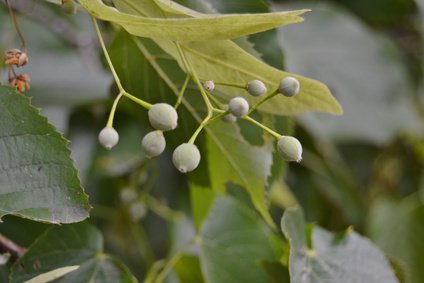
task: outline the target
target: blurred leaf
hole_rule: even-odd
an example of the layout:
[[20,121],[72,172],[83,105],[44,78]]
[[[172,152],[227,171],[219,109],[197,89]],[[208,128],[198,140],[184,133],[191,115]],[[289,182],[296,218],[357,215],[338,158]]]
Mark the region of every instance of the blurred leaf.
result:
[[[274,239],[269,229],[263,225],[253,213],[242,204],[235,200],[229,197],[217,197],[209,215],[202,227],[201,232],[202,239],[201,244],[201,252],[200,257],[202,269],[206,282],[212,283],[233,282],[256,283],[269,282],[266,274],[260,265],[260,260],[276,260],[280,257],[279,253],[273,244]],[[280,239],[279,245],[282,244]]]
[[282,219],[281,224],[284,233],[289,240],[291,245],[290,258],[290,266],[291,282],[296,283],[306,282],[317,283],[323,282],[332,283],[338,283],[342,282],[349,283],[358,282],[377,283],[386,282],[384,283],[398,282],[392,271],[390,266],[387,261],[381,253],[369,240],[350,230],[340,234],[332,234],[321,228],[317,227],[313,227],[311,238],[311,247],[308,247],[308,242],[305,223],[302,210],[298,207],[287,209]]
[[[220,40],[232,38],[267,30],[288,24],[302,21],[302,17],[297,17],[307,11],[305,10],[287,12],[258,14],[232,15],[212,15],[204,14],[195,18],[163,19],[165,18],[149,18],[123,13],[105,5],[99,0],[80,0],[80,3],[89,13],[98,18],[119,24],[123,27],[130,33],[137,36],[162,39],[177,41],[193,41]],[[171,6],[171,3],[163,5]]]
[[215,192],[223,194],[226,190],[226,185],[230,182],[240,185],[245,188],[248,192],[252,201],[256,208],[262,215],[269,225],[275,226],[267,209],[267,203],[265,199],[265,187],[267,183],[267,179],[271,172],[273,144],[270,140],[263,146],[253,146],[244,140],[235,124],[220,122],[210,126],[211,131],[208,131],[207,144],[207,156],[209,172],[211,180],[211,187]]
[[404,274],[406,283],[421,283],[424,276],[424,271],[422,267],[424,264],[424,260],[422,256],[424,252],[424,244],[422,240],[424,236],[424,206],[418,202],[415,194],[398,202],[393,200],[381,198],[372,205],[368,220],[368,232],[370,237],[399,267]]
[[135,283],[137,281],[120,261],[108,255],[103,253],[103,239],[99,231],[86,222],[76,224],[54,227],[50,229],[36,240],[24,255],[13,265],[9,283],[19,283],[55,269],[66,266],[80,265],[79,269],[76,270],[55,281],[58,283],[91,282],[114,283]]
[[175,270],[180,282],[183,283],[202,283],[204,282],[202,274],[200,269],[200,265],[199,258],[196,256],[187,255],[183,255],[178,261],[175,265]]
[[38,275],[31,279],[24,282],[25,283],[38,283],[43,282],[41,283],[48,282],[52,282],[52,281],[61,277],[79,268],[79,267],[80,266],[77,265],[73,266],[69,266],[58,268],[48,272]]
[[286,266],[283,266],[281,262],[277,261],[265,261],[261,262],[261,264],[264,269],[265,269],[270,279],[270,283],[290,283],[290,279],[289,272]]
[[2,169],[0,173],[0,217],[10,214],[34,220],[55,223],[68,223],[81,221],[88,217],[89,205],[87,196],[81,186],[68,149],[66,140],[48,123],[47,119],[39,114],[37,109],[30,105],[29,99],[11,88],[5,87],[0,87],[0,128],[2,144],[0,148],[0,165]]
[[190,197],[192,209],[192,214],[194,219],[195,229],[199,230],[204,221],[207,217],[209,213],[215,199],[216,195],[214,191],[210,189],[199,186],[192,183],[190,185]]
[[[245,51],[234,42],[229,40],[223,41],[193,42],[178,42],[191,65],[201,79],[212,79],[219,82],[229,82],[243,84],[253,79],[260,79],[267,85],[269,92],[274,91],[282,78],[288,75],[292,75],[299,79],[302,86],[301,91],[295,98],[289,98],[279,95],[261,105],[259,109],[265,112],[277,115],[291,115],[311,111],[329,112],[335,114],[342,114],[341,107],[333,97],[327,87],[323,84],[317,81],[284,72],[276,69],[264,63]],[[235,96],[244,96],[251,105],[261,98],[251,96],[244,90],[236,88],[217,86],[218,93],[222,98],[229,99]],[[131,3],[131,7],[122,3],[122,1],[114,1],[115,5],[127,12],[142,15],[146,14],[150,16],[155,14],[140,3],[131,0],[127,0],[126,3]],[[182,62],[176,48],[175,42],[163,39],[153,39],[159,46],[179,62],[180,66],[183,66]]]
[[[366,29],[360,22],[347,13],[328,4],[319,3],[312,7],[314,12],[307,15],[305,24],[293,26],[280,32],[281,44],[286,52],[287,57],[286,64],[288,70],[310,76],[326,83],[345,110],[345,114],[341,117],[332,117],[327,115],[311,114],[304,115],[300,119],[312,133],[323,138],[346,140],[350,139],[367,141],[375,143],[383,143],[392,138],[401,132],[423,133],[423,125],[414,109],[410,99],[411,95],[406,76],[402,71],[398,54],[393,44],[387,39]],[[314,5],[309,2],[296,1],[296,5],[275,5],[276,10]]]

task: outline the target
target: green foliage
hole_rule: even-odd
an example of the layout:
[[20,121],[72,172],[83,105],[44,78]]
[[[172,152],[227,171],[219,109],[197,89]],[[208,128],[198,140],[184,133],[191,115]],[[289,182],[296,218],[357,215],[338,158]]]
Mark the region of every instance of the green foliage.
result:
[[[147,283],[192,282],[271,282],[275,283],[334,282],[385,282],[420,283],[424,277],[422,265],[424,154],[422,139],[422,103],[419,98],[420,56],[423,23],[414,0],[401,0],[393,7],[378,9],[384,1],[336,1],[367,21],[362,22],[327,1],[317,3],[285,0],[271,5],[265,0],[94,0],[80,0],[76,15],[64,15],[58,0],[49,0],[33,7],[16,0],[11,4],[21,12],[18,19],[24,35],[30,60],[24,71],[31,75],[31,90],[22,95],[7,87],[0,87],[0,215],[0,233],[15,242],[18,247],[0,237],[0,282],[143,282]],[[147,111],[155,103],[166,103],[178,113],[178,128],[162,133],[167,145],[161,155],[151,158],[142,149],[141,139],[153,130]],[[182,175],[172,164],[172,152],[183,143],[194,143],[201,156],[197,169]],[[298,138],[296,161],[302,153],[302,162],[289,165],[279,156],[277,141],[290,134]],[[222,122],[229,101],[236,96],[244,97],[253,111],[231,123]],[[17,36],[13,24],[0,5],[0,49],[16,48],[10,40]],[[98,134],[105,125],[114,127],[119,134],[119,142],[110,152],[99,145]],[[280,80],[289,76],[300,81],[300,92],[291,98],[276,93]],[[248,94],[246,83],[253,80],[263,81],[268,92],[257,97]],[[90,213],[90,223],[67,224],[87,218],[90,206],[78,179],[71,153],[93,207]],[[66,141],[29,102],[28,96],[33,96],[32,104],[42,107],[43,114],[71,140],[71,152]],[[9,78],[22,73],[19,66],[6,66],[0,61],[0,68],[9,67]],[[92,31],[90,14],[101,42],[102,54]],[[401,57],[408,66],[411,84],[402,72]],[[366,23],[390,32],[390,36],[373,32]],[[341,119],[327,114],[341,114],[342,110],[329,89],[344,107],[346,114]],[[211,91],[202,86],[205,80],[213,80],[216,87]],[[105,57],[110,70],[97,59]],[[283,233],[275,226],[280,218]],[[115,85],[105,72],[112,73]],[[303,113],[297,121],[291,117]],[[184,152],[178,160],[187,160]],[[282,2],[297,2],[295,6]]]
[[81,221],[88,217],[89,207],[87,195],[83,191],[67,147],[67,142],[30,103],[29,99],[16,92],[13,88],[0,87],[0,130],[1,134],[0,161],[1,172],[0,177],[0,217],[10,214],[28,218],[33,220],[54,223],[69,223]]
[[268,282],[266,272],[259,266],[259,261],[266,260],[276,260],[281,256],[278,252],[278,246],[283,244],[274,236],[269,229],[257,221],[257,217],[245,207],[233,199],[219,197],[215,200],[208,217],[201,228],[201,248],[200,259],[202,268],[206,281],[211,283],[226,282],[230,283],[235,282],[257,283]]
[[289,209],[284,214],[281,224],[283,231],[290,242],[290,271],[292,282],[335,282],[376,282],[398,282],[384,256],[372,245],[370,241],[350,230],[337,234],[330,233],[325,230],[318,227],[313,227],[312,231],[308,231],[303,218],[303,214],[301,209],[297,207]]
[[111,282],[134,283],[138,281],[131,275],[126,267],[119,261],[109,255],[103,253],[103,239],[99,231],[87,222],[83,222],[78,224],[66,225],[59,227],[53,227],[40,236],[28,250],[13,266],[10,278],[10,283],[20,283],[55,269],[70,266],[80,266],[76,270],[65,275],[55,282],[67,283],[76,282]]

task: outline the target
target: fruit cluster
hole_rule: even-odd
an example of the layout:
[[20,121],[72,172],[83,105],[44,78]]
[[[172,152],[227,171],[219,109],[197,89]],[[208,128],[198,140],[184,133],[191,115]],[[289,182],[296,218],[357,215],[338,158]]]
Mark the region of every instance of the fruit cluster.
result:
[[[191,66],[180,45],[175,43],[182,63],[187,74],[186,79],[179,93],[176,104],[172,106],[166,103],[151,104],[126,92],[122,85],[109,56],[99,29],[97,22],[93,16],[93,23],[109,66],[115,79],[115,83],[120,91],[113,104],[106,127],[99,133],[99,142],[107,149],[114,147],[119,142],[119,135],[113,127],[114,114],[118,103],[121,97],[125,97],[140,105],[148,110],[148,117],[153,130],[142,139],[141,146],[147,158],[152,158],[158,156],[165,150],[166,142],[163,132],[175,129],[178,124],[178,115],[176,110],[180,104],[190,79],[195,82],[207,108],[207,114],[187,143],[181,144],[174,150],[172,160],[174,165],[180,172],[185,173],[192,171],[198,167],[201,157],[200,151],[194,143],[198,135],[206,126],[220,118],[227,122],[235,122],[239,119],[244,119],[263,129],[277,139],[277,149],[282,158],[288,161],[301,161],[302,147],[299,141],[293,137],[281,135],[250,117],[249,115],[266,101],[279,94],[289,97],[297,95],[300,90],[300,83],[295,77],[287,76],[281,80],[277,89],[270,93],[262,81],[255,79],[243,84],[223,82],[218,82],[211,80],[200,80],[195,71]],[[216,85],[220,85],[241,88],[253,96],[263,98],[251,107],[244,97],[234,97],[224,105],[217,97],[212,94]]]
[[[145,135],[140,144],[147,158],[152,158],[158,156],[165,150],[166,142],[163,132],[169,131],[175,129],[178,124],[178,116],[176,108],[166,103],[159,103],[148,106],[148,117],[151,125],[154,130]],[[261,104],[277,94],[282,94],[287,97],[294,97],[300,90],[300,85],[298,80],[293,77],[287,77],[282,79],[277,90],[265,97],[252,107],[250,107],[246,99],[242,97],[233,97],[214,118],[207,120],[207,124],[219,117],[226,122],[236,122],[238,118],[245,118],[252,119],[248,115]],[[194,141],[197,134],[187,143],[180,144],[174,151],[172,159],[173,163],[178,170],[183,173],[189,172],[197,168],[200,162],[201,155]],[[283,136],[279,135],[262,125],[262,128],[269,131],[278,139],[277,145],[277,149],[282,158],[288,161],[293,161],[300,162],[302,154],[302,147],[300,143],[296,138],[289,136]],[[99,133],[99,141],[105,148],[110,149],[118,143],[119,139],[119,135],[113,127],[106,127]],[[244,86],[248,93],[254,96],[262,96],[267,92],[267,88],[263,82],[259,80],[252,80]],[[210,96],[216,85],[222,83],[217,83],[211,80],[207,80],[203,82],[203,90]],[[237,84],[232,86],[239,87]]]

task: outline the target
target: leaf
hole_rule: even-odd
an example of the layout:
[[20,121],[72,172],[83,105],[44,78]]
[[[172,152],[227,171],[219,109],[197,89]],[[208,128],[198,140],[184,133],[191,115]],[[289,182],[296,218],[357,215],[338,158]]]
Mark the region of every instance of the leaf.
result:
[[79,268],[78,264],[73,266],[69,266],[58,268],[48,272],[38,275],[31,279],[24,282],[25,283],[39,283],[50,282],[67,274],[78,269]]
[[252,146],[242,138],[236,125],[220,122],[210,125],[207,140],[208,165],[211,182],[211,188],[216,192],[221,194],[225,192],[227,183],[230,182],[240,185],[247,190],[254,205],[262,215],[269,225],[274,226],[272,219],[268,212],[265,197],[265,187],[267,183],[267,179],[271,172],[273,146],[269,139],[267,143],[263,146]]
[[[178,42],[189,61],[199,77],[203,79],[211,79],[220,82],[227,82],[243,84],[253,79],[258,79],[263,81],[267,85],[269,92],[274,91],[278,86],[280,80],[289,75],[296,77],[300,81],[301,87],[301,91],[295,98],[289,98],[278,95],[261,105],[258,110],[272,114],[288,116],[311,111],[328,112],[334,114],[341,114],[342,110],[340,106],[332,96],[328,88],[323,84],[317,81],[300,76],[281,71],[268,65],[246,52],[231,40],[216,40],[205,42]],[[250,96],[245,90],[220,86],[215,88],[221,92],[219,94],[222,98],[229,99],[235,96],[242,96],[246,98],[250,104],[257,102],[260,98]],[[128,12],[134,13],[139,15],[147,13],[154,13],[147,9],[143,5],[132,0],[125,0],[125,3],[132,3],[125,6],[122,1],[114,1],[116,6]],[[183,66],[182,62],[176,48],[175,42],[168,40],[167,39],[153,39],[163,50],[169,54],[179,62],[180,66]]]
[[260,261],[265,260],[277,260],[280,255],[278,251],[273,244],[274,240],[270,231],[257,218],[249,209],[234,199],[227,197],[217,197],[210,213],[203,225],[201,231],[201,250],[200,257],[202,270],[205,277],[205,281],[211,283],[230,283],[234,282],[255,283],[269,282],[266,273],[260,266]]
[[79,269],[69,273],[54,282],[59,283],[89,282],[116,283],[135,283],[137,281],[122,263],[109,255],[103,253],[103,239],[99,231],[87,222],[83,222],[75,224],[55,227],[48,230],[36,240],[28,250],[12,267],[12,271],[10,277],[10,283],[19,283],[32,278],[36,276],[64,266],[80,265]]
[[205,14],[198,18],[173,18],[169,19],[159,18],[149,18],[127,14],[107,6],[103,4],[101,0],[81,0],[80,3],[91,15],[98,18],[116,23],[122,26],[130,33],[137,36],[178,41],[195,41],[218,40],[234,38],[244,35],[260,32],[288,24],[302,21],[302,18],[297,16],[307,11],[307,10],[274,13],[233,15],[207,15]]
[[400,201],[396,201],[386,198],[381,198],[372,205],[368,219],[367,228],[370,238],[399,266],[400,272],[404,274],[405,279],[404,282],[411,283],[421,283],[424,276],[424,271],[422,267],[424,263],[422,256],[424,252],[424,245],[422,240],[424,236],[424,205],[421,204],[417,197],[412,195]]
[[210,189],[202,187],[193,183],[190,183],[190,197],[193,217],[194,219],[194,223],[196,230],[200,230],[200,228],[204,221],[207,217],[213,204],[216,195],[214,191]]
[[180,282],[183,283],[202,283],[204,282],[202,274],[200,269],[200,265],[199,258],[196,256],[188,255],[184,254],[178,261],[175,265],[175,270]]
[[54,223],[68,223],[81,221],[87,217],[90,208],[87,195],[83,191],[67,147],[67,141],[50,125],[45,117],[39,115],[38,110],[31,106],[28,98],[7,87],[0,87],[0,169],[0,217],[10,214],[38,221]]
[[305,223],[302,210],[298,207],[286,209],[281,222],[282,229],[284,233],[289,240],[291,245],[290,258],[290,272],[292,283],[301,283],[305,282],[314,283],[338,283],[342,282],[347,283],[360,283],[364,282],[371,283],[384,283],[398,282],[387,261],[381,253],[369,240],[350,230],[342,234],[333,234],[319,227],[313,227],[311,238],[311,247],[308,247]]

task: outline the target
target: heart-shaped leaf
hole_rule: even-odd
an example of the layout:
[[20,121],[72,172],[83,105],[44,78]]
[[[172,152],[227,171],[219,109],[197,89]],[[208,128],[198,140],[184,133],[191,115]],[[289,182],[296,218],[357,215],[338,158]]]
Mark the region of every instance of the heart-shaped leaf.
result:
[[10,214],[38,221],[54,223],[68,223],[81,221],[87,217],[90,208],[87,195],[83,191],[67,147],[67,141],[48,122],[46,118],[40,115],[38,110],[32,106],[28,98],[8,87],[0,87],[0,217]]

